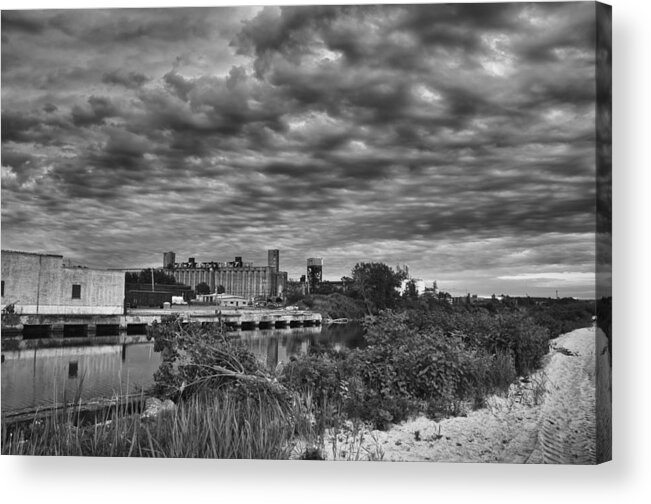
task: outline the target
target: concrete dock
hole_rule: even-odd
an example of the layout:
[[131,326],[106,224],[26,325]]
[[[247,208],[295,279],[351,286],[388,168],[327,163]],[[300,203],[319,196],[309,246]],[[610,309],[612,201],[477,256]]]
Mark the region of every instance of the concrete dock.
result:
[[206,306],[174,306],[169,309],[129,309],[125,315],[18,315],[15,324],[2,326],[2,350],[13,350],[46,346],[54,346],[106,344],[119,337],[121,344],[146,340],[148,329],[154,321],[159,322],[165,317],[178,316],[182,321],[223,326],[227,330],[250,329],[267,329],[312,326],[319,326],[322,322],[321,314],[302,310],[266,309],[222,309],[213,305]]
[[170,309],[131,309],[126,317],[131,324],[150,324],[155,320],[159,322],[163,316],[179,315],[184,322],[213,323],[222,323],[226,326],[235,328],[246,327],[253,328],[262,327],[267,328],[312,325],[319,325],[322,321],[321,314],[305,310],[261,309],[222,309],[211,307],[180,309],[176,307]]

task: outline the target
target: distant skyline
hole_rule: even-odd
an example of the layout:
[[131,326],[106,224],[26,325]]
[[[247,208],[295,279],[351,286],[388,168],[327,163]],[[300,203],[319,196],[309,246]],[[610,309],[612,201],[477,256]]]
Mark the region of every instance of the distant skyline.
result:
[[304,274],[307,257],[323,257],[325,279],[338,279],[363,260],[408,265],[412,275],[455,295],[479,294],[594,297],[595,248],[595,4],[587,3],[450,4],[374,6],[262,7],[39,11],[2,11],[2,249],[57,253],[88,266],[112,268],[161,266],[163,252],[174,250],[178,259],[231,261],[236,255],[256,264],[266,264],[268,248],[279,248],[281,269],[295,279]]

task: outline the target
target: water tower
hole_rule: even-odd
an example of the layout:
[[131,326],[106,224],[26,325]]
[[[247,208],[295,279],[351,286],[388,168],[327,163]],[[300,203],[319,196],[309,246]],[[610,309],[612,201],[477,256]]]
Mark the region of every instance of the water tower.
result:
[[308,288],[310,292],[322,281],[323,259],[321,258],[307,258],[307,278]]

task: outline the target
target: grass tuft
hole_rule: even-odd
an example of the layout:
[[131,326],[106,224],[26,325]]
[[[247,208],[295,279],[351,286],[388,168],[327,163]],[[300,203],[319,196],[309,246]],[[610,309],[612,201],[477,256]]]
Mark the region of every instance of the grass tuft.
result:
[[63,416],[40,419],[25,427],[2,425],[2,455],[119,456],[190,458],[289,459],[295,437],[296,413],[277,402],[255,398],[238,399],[218,392],[210,395],[197,395],[178,405],[175,410],[163,413],[153,419],[146,419],[120,411],[114,412],[93,425],[75,426],[78,408],[68,408]]

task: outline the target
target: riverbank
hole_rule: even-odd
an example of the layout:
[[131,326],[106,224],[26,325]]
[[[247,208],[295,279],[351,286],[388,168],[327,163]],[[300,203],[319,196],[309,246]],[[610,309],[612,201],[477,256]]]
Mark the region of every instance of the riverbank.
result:
[[[102,397],[110,399],[116,395],[148,388],[153,384],[153,376],[160,363],[160,353],[153,351],[153,341],[149,341],[146,336],[127,336],[124,340],[120,337],[100,337],[93,339],[93,345],[84,345],[75,339],[76,346],[64,345],[55,346],[59,339],[44,340],[53,343],[52,348],[36,348],[2,351],[2,416],[11,413],[34,413],[63,400],[63,394],[66,389],[68,400],[81,391],[83,401],[91,401]],[[331,326],[320,325],[294,328],[270,329],[250,329],[225,332],[226,338],[243,343],[260,361],[275,369],[279,363],[287,363],[292,358],[306,354],[311,346],[332,346],[336,348],[356,348],[363,344],[363,327],[354,324],[342,325],[335,324]],[[40,340],[26,340],[26,343],[35,343]]]
[[[481,463],[535,463],[594,464],[596,460],[596,424],[595,411],[596,389],[595,370],[600,369],[605,377],[607,341],[602,332],[586,327],[561,336],[552,342],[542,368],[527,379],[512,385],[506,395],[489,397],[484,408],[437,422],[421,416],[399,424],[387,431],[365,430],[358,432],[356,445],[352,449],[364,457],[388,461],[476,462]],[[331,460],[344,460],[350,458],[351,445],[343,443],[345,435],[339,432],[336,442],[331,434],[325,438],[325,456]],[[599,414],[608,416],[605,406],[609,401],[603,401]],[[335,453],[327,448],[336,445],[343,447]],[[603,388],[609,389],[609,381],[599,383]],[[597,360],[594,342],[599,350]]]
[[[357,394],[352,378],[342,385],[333,374],[340,366],[367,365],[374,352],[354,353],[349,361],[341,360],[341,354],[317,354],[290,362],[285,375],[277,379],[264,371],[264,365],[248,351],[225,340],[219,348],[214,348],[212,336],[195,325],[193,333],[176,333],[173,326],[166,329],[174,338],[161,340],[170,344],[179,344],[188,349],[180,366],[169,368],[171,373],[185,372],[188,367],[197,366],[206,373],[202,380],[221,380],[208,388],[219,390],[219,385],[254,387],[263,404],[270,406],[256,436],[265,439],[267,426],[289,425],[275,441],[274,456],[294,458],[324,458],[334,460],[429,461],[434,462],[575,463],[591,464],[600,459],[596,448],[599,428],[596,424],[595,410],[601,411],[599,403],[603,390],[595,391],[596,377],[603,363],[608,363],[608,344],[601,331],[595,335],[594,329],[581,329],[562,336],[543,348],[540,355],[543,359],[541,368],[527,377],[498,390],[508,390],[502,395],[487,396],[482,409],[457,408],[458,416],[437,421],[420,416],[391,426],[388,415],[399,415],[398,410],[358,410],[378,426],[389,425],[389,431],[364,429],[363,415],[348,415],[349,408],[365,406],[356,398],[338,403],[313,394],[329,384],[345,394]],[[51,454],[55,442],[58,452],[82,455],[117,454],[111,446],[85,445],[93,429],[78,428],[74,416],[67,419],[56,418],[16,430],[6,430],[3,421],[3,440],[12,444],[4,453],[34,453]],[[105,440],[138,437],[143,443],[152,436],[166,440],[179,419],[161,416],[155,429],[132,411],[123,411],[115,419],[115,428],[105,429]],[[177,404],[182,417],[189,415],[197,421],[197,429],[189,439],[198,444],[206,418],[216,418],[212,400],[198,388]],[[251,424],[248,413],[240,408],[243,398],[221,388],[220,403],[227,399],[233,406],[227,420],[235,425]],[[188,383],[188,377],[171,375],[159,383],[170,386],[169,392],[176,393],[175,383]],[[303,381],[303,377],[311,378],[313,387],[296,396],[291,395]],[[165,449],[148,455],[165,456],[178,453],[179,445],[172,443]],[[196,452],[184,450],[184,456],[206,456],[198,447]],[[445,414],[446,406],[428,410],[428,414]],[[323,425],[337,425],[337,431],[329,430],[323,435]],[[198,396],[204,398],[185,409],[189,400]],[[455,362],[449,359],[437,362],[437,368]],[[128,454],[144,456],[148,453],[127,449]],[[399,327],[404,342],[409,335]],[[257,458],[247,451],[243,458]],[[68,432],[75,437],[67,441]]]

